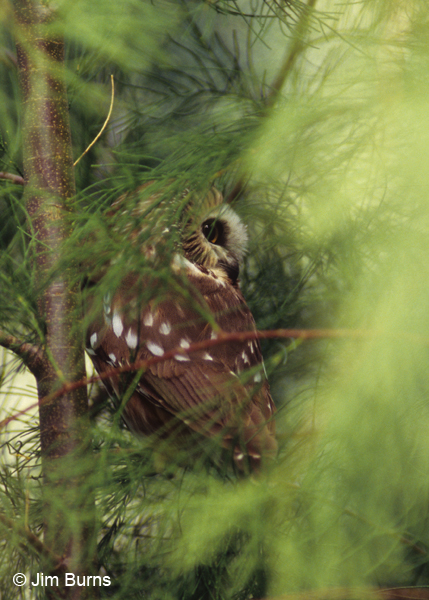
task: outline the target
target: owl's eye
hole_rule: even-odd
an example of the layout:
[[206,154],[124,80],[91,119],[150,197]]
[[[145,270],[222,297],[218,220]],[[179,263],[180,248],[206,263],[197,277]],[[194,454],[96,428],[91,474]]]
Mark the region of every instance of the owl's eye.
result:
[[203,223],[202,228],[202,232],[206,239],[211,243],[217,245],[224,245],[225,234],[223,222],[213,219],[208,219]]

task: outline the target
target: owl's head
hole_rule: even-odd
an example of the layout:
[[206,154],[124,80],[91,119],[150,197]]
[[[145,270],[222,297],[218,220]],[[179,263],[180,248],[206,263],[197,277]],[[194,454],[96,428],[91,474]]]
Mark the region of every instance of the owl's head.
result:
[[225,274],[234,284],[237,280],[240,266],[247,248],[247,233],[246,228],[232,208],[224,202],[222,194],[213,187],[202,202],[192,211],[191,215],[182,232],[182,244],[185,257],[191,262],[221,275]]
[[[166,234],[173,234],[175,249],[191,263],[209,271],[222,279],[227,279],[234,284],[237,282],[239,271],[247,246],[247,235],[246,228],[232,208],[224,202],[222,194],[213,187],[204,197],[185,189],[181,196],[174,198],[180,214],[175,223],[171,224],[171,219],[174,214],[174,206],[161,190],[147,196],[151,181],[131,194],[120,197],[112,206],[108,214],[114,219],[114,231],[125,235],[150,258],[157,256],[165,256],[174,248],[168,245]],[[160,249],[166,244],[167,253]],[[186,208],[182,210],[185,202]]]

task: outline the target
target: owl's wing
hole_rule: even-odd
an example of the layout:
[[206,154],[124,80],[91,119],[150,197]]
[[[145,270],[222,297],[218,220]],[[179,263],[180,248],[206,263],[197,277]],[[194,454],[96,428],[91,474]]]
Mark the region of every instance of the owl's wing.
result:
[[[275,410],[264,373],[262,357],[258,340],[224,343],[187,354],[186,350],[194,343],[215,338],[216,333],[212,326],[192,305],[172,297],[158,303],[150,303],[140,313],[138,319],[131,319],[131,311],[125,309],[124,300],[126,293],[124,289],[116,294],[106,308],[103,320],[93,324],[88,333],[88,350],[98,371],[140,360],[149,359],[177,349],[182,350],[170,358],[150,366],[142,376],[124,411],[124,417],[131,429],[137,433],[149,434],[166,427],[173,417],[180,420],[188,428],[208,436],[218,436],[222,444],[233,449],[236,463],[241,467],[246,455],[253,466],[257,466],[262,457],[275,457],[277,446],[275,439],[273,416]],[[201,292],[200,305],[203,300],[210,314],[215,315],[217,326],[223,331],[230,332],[255,330],[254,320],[238,288],[223,285],[202,273],[197,285]],[[126,385],[125,377],[113,376],[106,385],[118,395],[123,395]],[[192,277],[198,277],[198,272],[187,276],[192,283]]]

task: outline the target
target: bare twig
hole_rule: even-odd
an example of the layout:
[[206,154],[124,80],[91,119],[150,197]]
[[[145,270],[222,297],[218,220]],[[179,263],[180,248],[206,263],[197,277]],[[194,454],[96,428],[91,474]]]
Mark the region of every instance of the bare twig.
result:
[[111,76],[111,100],[109,109],[108,114],[104,123],[101,129],[97,135],[77,160],[73,164],[75,167],[83,157],[97,141],[100,137],[105,129],[110,119],[113,107],[114,101],[114,79],[112,74]]
[[[325,588],[317,590],[308,590],[301,592],[286,594],[270,598],[270,600],[401,600],[429,600],[429,587],[408,587],[380,588],[368,587],[366,588]],[[263,600],[269,599],[259,599]]]
[[24,186],[25,185],[25,181],[23,177],[18,175],[6,172],[0,172],[0,179],[8,180],[16,184]]
[[[278,329],[276,330],[235,332],[231,333],[219,332],[216,338],[194,343],[186,350],[180,347],[165,353],[161,356],[155,356],[150,359],[141,360],[128,364],[110,368],[103,372],[74,382],[64,384],[54,392],[43,398],[42,403],[47,404],[64,395],[81,387],[124,373],[145,370],[151,366],[170,359],[179,354],[186,354],[207,349],[224,343],[239,342],[257,339],[266,339],[285,338],[306,340],[327,339],[345,339],[350,338],[361,339],[377,337],[385,337],[391,335],[397,337],[397,333],[393,334],[380,330],[348,329]],[[417,343],[428,345],[429,341],[428,337],[401,332],[401,336]],[[27,411],[33,410],[37,403],[20,412],[10,416],[0,422],[0,430]]]
[[429,599],[429,587],[421,587],[401,588],[387,588],[378,590],[378,597],[384,600],[397,600],[401,599],[406,600],[425,600]]

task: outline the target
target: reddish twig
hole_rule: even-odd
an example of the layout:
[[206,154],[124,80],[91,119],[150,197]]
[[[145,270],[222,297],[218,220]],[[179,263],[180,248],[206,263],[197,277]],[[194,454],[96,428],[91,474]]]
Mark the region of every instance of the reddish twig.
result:
[[268,599],[268,598],[259,600],[401,600],[429,600],[429,587],[419,587],[377,588],[370,587],[366,588],[325,588],[318,590],[308,590],[301,592],[286,594]]
[[406,600],[425,600],[429,599],[429,587],[415,587],[407,588],[387,588],[378,590],[378,597],[384,600],[397,600],[401,599]]
[[[381,330],[345,329],[278,329],[276,330],[235,332],[231,333],[219,332],[216,338],[194,343],[187,349],[179,348],[166,352],[161,356],[155,356],[151,359],[141,360],[118,367],[113,367],[101,373],[72,382],[63,384],[59,389],[43,398],[42,403],[47,404],[60,397],[76,389],[122,373],[144,370],[151,366],[172,358],[178,354],[186,354],[211,348],[223,343],[236,342],[258,339],[286,338],[307,340],[312,339],[335,339],[379,337],[389,335]],[[0,422],[0,430],[17,418],[21,416],[26,412],[32,410],[37,404],[28,406],[25,410],[10,416]],[[425,337],[402,332],[401,335],[419,343],[428,344],[429,340]],[[0,337],[0,345],[3,345]]]
[[[210,348],[224,343],[239,342],[257,339],[287,338],[292,339],[316,339],[363,338],[384,336],[388,334],[380,330],[342,329],[278,329],[269,331],[254,331],[227,333],[219,332],[216,338],[194,343],[186,350],[180,347],[165,353],[161,356],[155,356],[150,359],[136,361],[119,367],[113,367],[101,373],[73,382],[64,384],[57,390],[41,400],[18,412],[8,417],[0,422],[0,430],[19,417],[38,406],[42,402],[43,404],[52,402],[59,397],[72,391],[79,387],[86,386],[122,373],[144,370],[151,366],[172,358],[178,354],[186,354]],[[314,597],[315,600],[322,600],[327,597],[322,591],[315,591],[302,595],[292,595],[284,596],[285,600],[307,600]],[[368,593],[370,598],[381,598],[392,599],[409,597],[404,595],[388,595],[388,593],[399,593],[396,589],[392,590],[374,590]],[[425,554],[425,551],[403,536],[398,535],[400,542],[415,549],[420,554]],[[408,337],[414,341],[427,344],[429,341],[426,337],[403,333],[400,335]],[[337,590],[334,595],[329,596],[329,600],[341,597],[341,600],[346,597],[341,595],[344,591]],[[349,509],[344,509],[345,513],[355,518],[363,520],[358,514]],[[412,598],[426,598],[426,596],[415,596]],[[13,340],[16,346],[15,337],[7,336]],[[0,336],[0,346],[2,341]]]

